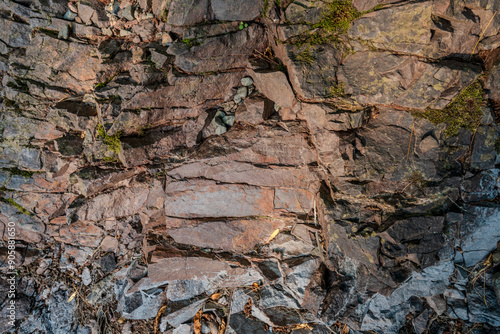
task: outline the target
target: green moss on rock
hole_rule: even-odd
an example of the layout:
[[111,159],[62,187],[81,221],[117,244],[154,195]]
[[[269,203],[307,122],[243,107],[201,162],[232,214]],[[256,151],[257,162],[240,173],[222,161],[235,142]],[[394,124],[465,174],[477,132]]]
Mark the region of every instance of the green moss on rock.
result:
[[428,108],[423,112],[415,112],[416,115],[427,119],[435,124],[446,123],[447,127],[445,131],[445,136],[450,137],[456,135],[461,127],[474,131],[479,127],[482,117],[482,112],[481,108],[484,102],[484,94],[481,82],[476,81],[461,91],[459,95],[449,104],[442,110]]

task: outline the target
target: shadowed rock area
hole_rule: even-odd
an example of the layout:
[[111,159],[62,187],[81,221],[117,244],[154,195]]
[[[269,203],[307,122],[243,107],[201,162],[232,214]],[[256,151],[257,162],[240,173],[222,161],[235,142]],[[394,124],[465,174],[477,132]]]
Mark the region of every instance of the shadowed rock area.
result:
[[500,14],[497,0],[343,0],[76,0],[0,0],[0,299],[0,332],[22,334],[130,334],[134,333],[205,334],[291,333],[484,334],[500,332]]

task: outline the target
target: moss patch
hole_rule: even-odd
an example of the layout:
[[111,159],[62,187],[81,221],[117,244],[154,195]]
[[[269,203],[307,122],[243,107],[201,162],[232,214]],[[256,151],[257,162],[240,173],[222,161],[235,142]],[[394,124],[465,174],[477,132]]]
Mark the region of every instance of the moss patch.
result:
[[1,198],[0,201],[10,205],[14,207],[21,213],[27,215],[32,215],[32,213],[27,210],[27,209],[23,207],[12,199],[13,198]]
[[102,139],[104,143],[110,151],[114,152],[115,154],[119,154],[121,151],[120,133],[116,133],[115,135],[111,136],[107,135],[107,134],[102,124],[99,124],[97,128],[97,132],[98,138],[102,138]]
[[328,4],[327,10],[325,10],[320,21],[312,25],[310,30],[291,40],[291,43],[298,46],[305,45],[338,44],[342,41],[342,37],[346,34],[351,25],[352,21],[363,15],[363,13],[359,12],[352,4],[351,0],[345,1],[336,1]]
[[201,45],[202,42],[198,40],[195,38],[192,38],[188,39],[183,39],[182,42],[188,46],[190,48],[192,47]]
[[19,175],[25,177],[30,178],[33,176],[34,172],[23,170],[18,169],[17,167],[15,167],[7,169],[11,175]]
[[327,96],[332,98],[337,97],[344,97],[348,94],[345,93],[345,84],[342,82],[340,82],[335,85],[330,86],[328,93],[327,91]]
[[267,17],[267,14],[269,10],[270,5],[269,0],[264,0],[264,2],[262,12],[262,17]]
[[483,115],[481,108],[484,102],[482,82],[476,81],[461,91],[459,95],[449,104],[445,108],[440,110],[427,108],[424,112],[415,112],[415,115],[425,118],[435,124],[446,123],[447,127],[444,134],[447,137],[455,136],[460,128],[465,128],[474,131],[479,127]]
[[316,59],[312,52],[311,53],[310,47],[306,47],[301,51],[297,53],[293,56],[293,60],[298,63],[305,65],[313,65],[313,64]]

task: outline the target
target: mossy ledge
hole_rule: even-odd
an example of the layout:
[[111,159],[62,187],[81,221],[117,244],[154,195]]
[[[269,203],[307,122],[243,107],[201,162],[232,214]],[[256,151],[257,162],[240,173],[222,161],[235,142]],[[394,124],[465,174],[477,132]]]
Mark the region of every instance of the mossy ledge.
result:
[[482,107],[485,101],[483,88],[480,81],[476,80],[470,85],[461,91],[455,99],[443,109],[434,109],[428,108],[424,111],[414,111],[415,115],[429,120],[434,124],[445,123],[447,127],[444,133],[447,138],[458,134],[459,128],[465,128],[473,132],[478,128],[481,123],[482,115]]

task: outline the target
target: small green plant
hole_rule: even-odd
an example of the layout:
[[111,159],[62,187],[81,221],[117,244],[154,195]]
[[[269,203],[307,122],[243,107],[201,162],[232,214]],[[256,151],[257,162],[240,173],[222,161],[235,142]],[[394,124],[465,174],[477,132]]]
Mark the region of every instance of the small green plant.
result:
[[116,75],[116,74],[114,75],[109,78],[104,82],[102,83],[98,83],[95,87],[95,89],[97,89],[105,87],[113,80]]
[[169,11],[165,9],[166,10],[163,10],[162,14],[162,18],[163,22],[167,23],[168,15]]
[[33,214],[30,212],[25,208],[16,202],[11,198],[1,198],[0,201],[10,205],[16,208],[20,213],[30,216]]
[[440,110],[427,108],[424,112],[415,112],[416,115],[427,119],[435,124],[446,123],[447,127],[444,133],[446,137],[450,137],[456,135],[459,129],[463,127],[473,132],[479,127],[482,117],[482,112],[481,108],[484,102],[482,83],[477,80],[461,91],[459,95],[449,104],[445,108]]
[[341,44],[343,37],[347,32],[351,25],[352,21],[360,17],[363,13],[359,12],[352,4],[352,1],[348,0],[349,1],[337,1],[329,3],[327,8],[323,14],[320,21],[312,25],[310,30],[290,40],[291,43],[297,46],[308,45],[313,45],[332,44],[337,45]]
[[419,170],[414,170],[405,175],[405,180],[407,183],[403,190],[400,192],[404,192],[408,187],[413,186],[420,190],[421,190],[426,187],[427,183],[427,181],[425,177],[421,171]]
[[117,133],[111,136],[107,135],[107,134],[102,124],[99,124],[97,128],[97,133],[98,137],[102,138],[103,142],[107,147],[108,149],[118,155],[121,151],[121,145],[120,138],[121,134]]
[[248,27],[248,24],[243,22],[240,22],[239,25],[239,30],[243,30],[244,28]]
[[345,85],[343,82],[339,82],[335,85],[330,86],[327,96],[332,98],[337,97],[344,97],[346,96],[345,89]]
[[12,167],[14,168],[9,168],[8,170],[11,175],[19,175],[25,177],[30,178],[33,176],[34,172],[31,171],[21,170],[16,167]]
[[321,28],[328,32],[332,32],[338,34],[345,34],[350,27],[352,21],[360,17],[361,13],[352,5],[351,1],[337,1],[329,3],[327,10],[320,21],[312,26],[315,28]]
[[315,60],[315,56],[313,54],[310,49],[310,47],[306,47],[305,49],[300,52],[294,55],[294,61],[300,63],[304,65],[313,65]]
[[270,5],[269,0],[264,0],[264,2],[262,12],[262,17],[266,18],[267,16],[267,14],[269,10]]
[[185,44],[190,48],[192,47],[201,45],[201,41],[199,41],[195,38],[191,38],[187,39],[184,39],[181,41]]

